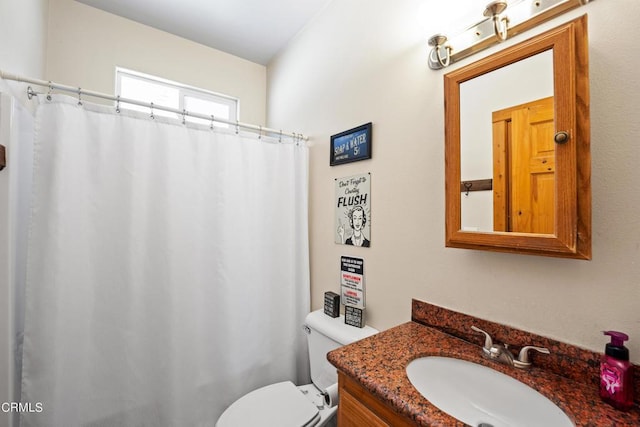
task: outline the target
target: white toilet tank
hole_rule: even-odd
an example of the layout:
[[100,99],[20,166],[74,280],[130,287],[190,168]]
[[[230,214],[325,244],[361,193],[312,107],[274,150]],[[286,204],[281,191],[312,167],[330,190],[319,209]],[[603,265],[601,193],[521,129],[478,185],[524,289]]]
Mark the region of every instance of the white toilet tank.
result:
[[317,310],[308,314],[305,320],[305,329],[308,335],[307,339],[308,345],[310,364],[311,378],[316,387],[320,390],[324,390],[337,382],[337,375],[336,368],[327,361],[326,354],[332,350],[370,336],[375,334],[379,331],[366,325],[362,328],[355,327],[344,323],[344,315],[334,318],[324,314],[323,310]]

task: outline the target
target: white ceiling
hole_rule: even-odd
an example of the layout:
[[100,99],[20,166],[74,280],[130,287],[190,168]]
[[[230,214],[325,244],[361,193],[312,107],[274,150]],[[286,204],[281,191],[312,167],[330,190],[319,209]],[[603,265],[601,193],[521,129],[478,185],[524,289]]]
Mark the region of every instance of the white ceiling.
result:
[[82,3],[185,38],[260,64],[266,65],[300,30],[332,0],[76,0]]

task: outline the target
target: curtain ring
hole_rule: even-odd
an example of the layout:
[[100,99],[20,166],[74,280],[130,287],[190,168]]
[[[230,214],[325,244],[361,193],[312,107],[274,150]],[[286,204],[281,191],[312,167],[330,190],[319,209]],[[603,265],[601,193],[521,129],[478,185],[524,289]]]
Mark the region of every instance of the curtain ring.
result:
[[282,133],[283,135],[282,128],[279,133],[279,141],[281,144],[282,140]]
[[262,135],[262,127],[260,124],[259,129],[259,137],[257,138],[261,139]]
[[186,114],[187,114],[185,109],[183,109],[182,116],[182,124],[185,125],[186,121]]
[[120,107],[120,95],[117,95],[116,102],[116,112],[119,113],[121,112]]
[[48,90],[46,97],[47,100],[50,101],[52,100],[52,94],[53,86],[51,81],[49,81]]
[[82,91],[82,90],[79,86],[77,91],[78,97],[78,103],[77,105],[81,106],[83,105],[81,97]]
[[239,132],[239,123],[236,119],[236,129],[235,133],[238,134]]
[[211,115],[210,131],[211,130],[213,130],[214,126],[214,115]]
[[155,119],[153,108],[154,108],[154,104],[152,101],[150,104],[150,117],[151,119]]

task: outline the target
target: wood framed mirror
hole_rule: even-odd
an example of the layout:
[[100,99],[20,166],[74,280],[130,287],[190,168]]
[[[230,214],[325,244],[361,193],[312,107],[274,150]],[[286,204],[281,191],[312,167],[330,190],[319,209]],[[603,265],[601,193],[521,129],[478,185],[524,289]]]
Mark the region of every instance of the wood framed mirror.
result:
[[587,15],[444,75],[445,109],[445,195],[446,199],[445,244],[450,247],[583,259],[591,259],[591,229],[590,136]]

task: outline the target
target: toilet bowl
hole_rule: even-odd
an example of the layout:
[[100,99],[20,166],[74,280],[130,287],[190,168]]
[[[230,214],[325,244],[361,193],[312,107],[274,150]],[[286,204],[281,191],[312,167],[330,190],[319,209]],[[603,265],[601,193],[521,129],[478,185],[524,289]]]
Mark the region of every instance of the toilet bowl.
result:
[[332,318],[324,314],[323,309],[308,313],[303,327],[307,336],[312,384],[297,386],[290,381],[284,381],[259,388],[241,397],[228,407],[217,421],[216,427],[270,426],[287,427],[319,427],[335,425],[335,415],[337,408],[335,398],[337,378],[336,369],[326,360],[326,355],[329,351],[375,334],[377,330],[368,326],[359,328],[344,324],[344,317]]

